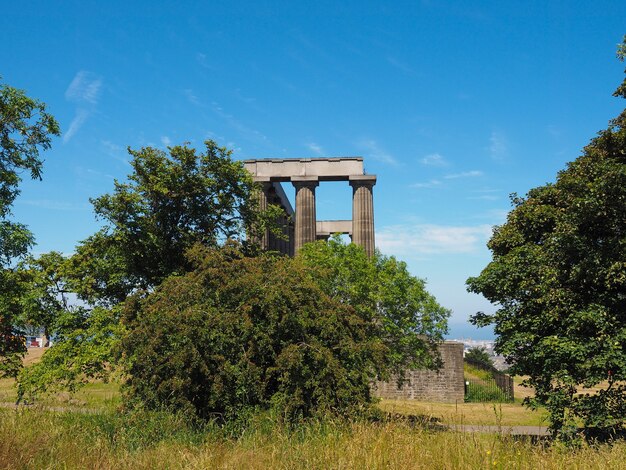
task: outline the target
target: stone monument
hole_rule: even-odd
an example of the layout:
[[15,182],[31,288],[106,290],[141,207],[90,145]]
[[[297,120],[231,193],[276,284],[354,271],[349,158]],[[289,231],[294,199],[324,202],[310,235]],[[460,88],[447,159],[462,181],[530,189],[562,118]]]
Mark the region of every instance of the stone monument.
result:
[[[353,243],[362,246],[370,257],[374,254],[375,244],[373,204],[373,189],[377,176],[364,174],[362,157],[336,157],[332,158],[269,159],[244,160],[244,166],[261,185],[259,197],[260,208],[265,209],[270,204],[276,204],[283,209],[284,215],[277,221],[283,232],[283,237],[278,237],[268,231],[259,240],[263,249],[277,251],[292,256],[306,243],[328,238],[331,234],[340,233],[350,235]],[[463,365],[463,344],[444,342],[439,348],[445,366],[439,371],[407,371],[408,382],[399,388],[395,379],[388,382],[378,382],[373,385],[375,395],[386,398],[404,398],[452,402],[463,402],[464,392]],[[324,181],[347,181],[352,188],[352,220],[317,221],[315,189]],[[295,212],[281,183],[291,182],[295,188]]]
[[[261,248],[278,251],[293,256],[306,243],[326,238],[335,233],[349,234],[354,243],[363,247],[369,256],[373,255],[375,247],[373,204],[373,187],[376,182],[376,176],[364,174],[362,157],[334,157],[330,158],[271,159],[244,160],[244,166],[252,175],[255,181],[261,183],[260,208],[264,209],[269,204],[276,204],[283,208],[285,215],[278,221],[287,240],[283,240],[268,232],[261,237]],[[348,181],[353,190],[352,220],[317,221],[315,189],[323,181]],[[295,212],[292,207],[281,184],[290,181],[295,188]]]

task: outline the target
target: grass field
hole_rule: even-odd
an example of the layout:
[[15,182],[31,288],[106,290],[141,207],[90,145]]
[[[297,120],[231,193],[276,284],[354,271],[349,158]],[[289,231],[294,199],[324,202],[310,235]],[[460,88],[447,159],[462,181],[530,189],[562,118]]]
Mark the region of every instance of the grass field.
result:
[[467,424],[512,426],[516,425],[531,426],[547,426],[545,410],[532,411],[518,403],[504,403],[500,404],[480,403],[462,403],[456,404],[425,402],[410,400],[382,400],[378,406],[384,411],[401,414],[425,416],[445,424]]
[[[385,412],[407,415],[417,415],[426,419],[445,424],[515,425],[546,425],[545,412],[541,411],[534,412],[522,406],[519,402],[498,404],[480,403],[463,403],[453,404],[430,402],[421,402],[413,400],[382,400],[378,406]],[[82,389],[73,395],[63,392],[46,397],[37,403],[38,407],[45,408],[74,410],[113,411],[121,405],[121,400],[118,383],[93,382],[88,384]],[[0,402],[7,406],[14,404],[16,397],[16,390],[12,379],[1,379],[0,384]]]
[[623,442],[595,447],[587,446],[573,450],[555,446],[546,446],[495,434],[471,434],[433,431],[411,426],[401,421],[383,423],[332,421],[317,421],[289,429],[268,418],[262,418],[234,435],[226,435],[217,428],[193,429],[175,418],[156,415],[120,415],[108,412],[103,414],[59,413],[0,410],[0,468],[99,468],[104,469],[149,468],[316,469],[533,469],[621,469],[626,455],[626,446]]
[[[42,405],[25,409],[0,408],[0,468],[90,468],[109,469],[142,468],[323,469],[486,469],[621,469],[626,458],[626,442],[617,442],[612,445],[584,446],[575,450],[497,434],[470,434],[438,430],[399,419],[381,423],[366,421],[319,420],[288,428],[269,415],[261,415],[246,426],[226,428],[210,425],[200,429],[181,418],[163,413],[120,413],[117,409],[121,402],[118,385],[93,382],[75,396],[58,394],[45,400]],[[497,405],[474,403],[445,404],[398,400],[382,400],[379,405],[382,410],[395,414],[418,415],[442,424],[527,425],[545,425],[545,413],[531,411],[516,403]],[[0,385],[0,401],[11,404],[15,393],[12,381],[1,380]]]

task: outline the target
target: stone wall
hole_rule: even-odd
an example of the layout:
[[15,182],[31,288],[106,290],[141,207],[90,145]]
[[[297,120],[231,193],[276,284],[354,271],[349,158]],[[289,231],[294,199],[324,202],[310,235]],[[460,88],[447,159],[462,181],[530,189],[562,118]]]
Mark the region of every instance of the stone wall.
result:
[[464,402],[463,344],[451,341],[447,341],[438,346],[444,365],[439,371],[419,370],[408,371],[406,376],[409,381],[404,383],[399,389],[394,378],[389,382],[377,382],[373,387],[374,395],[382,398],[395,399],[412,399],[424,401],[430,401],[451,403]]

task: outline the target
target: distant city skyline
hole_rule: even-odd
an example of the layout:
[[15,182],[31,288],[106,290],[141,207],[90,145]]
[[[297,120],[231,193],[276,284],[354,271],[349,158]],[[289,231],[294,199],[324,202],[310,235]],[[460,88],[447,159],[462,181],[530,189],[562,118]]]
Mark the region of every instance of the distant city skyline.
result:
[[[114,179],[123,180],[130,170],[126,148],[188,144],[200,149],[207,138],[233,149],[235,159],[334,156],[363,156],[366,172],[378,175],[374,195],[377,248],[407,262],[412,273],[427,280],[427,288],[452,312],[449,337],[494,338],[491,329],[477,330],[466,322],[469,315],[479,310],[491,312],[495,309],[482,297],[466,293],[464,280],[479,273],[491,259],[486,244],[494,224],[502,224],[510,207],[508,194],[520,194],[552,180],[625,105],[611,94],[622,80],[624,66],[615,59],[615,49],[626,31],[626,2],[528,2],[521,5],[493,1],[473,2],[424,0],[420,2],[267,2],[181,3],[159,2],[9,2],[0,18],[3,40],[0,56],[2,82],[26,90],[28,95],[44,101],[64,131],[45,155],[43,182],[26,180],[14,209],[14,219],[29,226],[37,240],[36,252],[55,250],[68,254],[99,227],[88,200],[112,190]],[[328,184],[318,192],[318,219],[348,219],[351,211],[349,186]],[[293,188],[284,188],[292,199]]]

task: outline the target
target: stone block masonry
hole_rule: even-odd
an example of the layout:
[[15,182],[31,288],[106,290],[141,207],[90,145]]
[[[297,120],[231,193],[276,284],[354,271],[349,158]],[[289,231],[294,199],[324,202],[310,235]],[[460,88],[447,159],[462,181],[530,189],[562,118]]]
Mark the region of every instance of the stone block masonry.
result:
[[376,382],[373,386],[373,394],[378,397],[390,399],[412,399],[422,401],[429,401],[449,403],[464,402],[463,344],[451,341],[445,341],[439,345],[439,350],[443,363],[442,367],[439,371],[423,370],[411,370],[406,372],[407,381],[399,389],[395,376],[388,382]]

